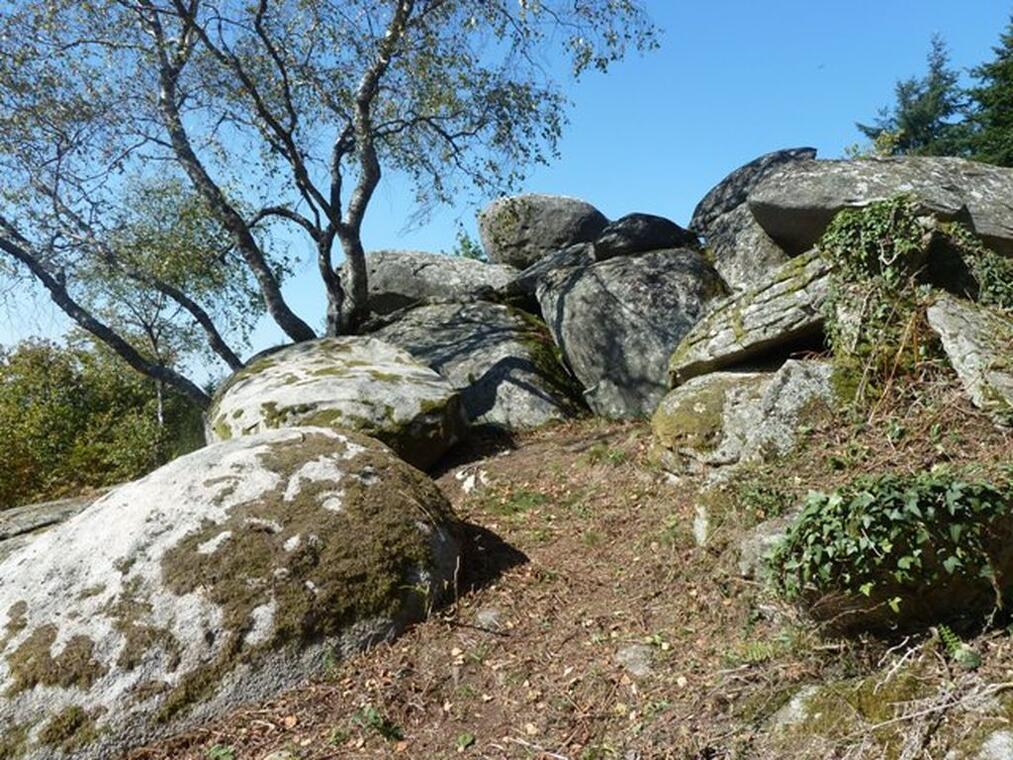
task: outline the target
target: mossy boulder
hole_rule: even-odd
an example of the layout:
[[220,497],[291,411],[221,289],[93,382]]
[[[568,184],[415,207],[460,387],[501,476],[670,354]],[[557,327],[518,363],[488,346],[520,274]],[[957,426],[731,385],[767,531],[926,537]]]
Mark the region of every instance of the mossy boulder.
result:
[[128,748],[203,722],[242,702],[263,699],[323,671],[327,663],[397,634],[437,605],[452,581],[459,554],[458,526],[451,509],[433,482],[374,439],[326,428],[272,430],[215,444],[180,458],[140,480],[118,487],[81,513],[0,562],[0,726],[18,728],[17,756],[38,760],[71,755],[86,760],[116,756]]
[[814,411],[835,407],[834,394],[831,381],[832,369],[828,362],[789,360],[775,372],[719,372],[695,378],[671,391],[660,403],[652,418],[655,457],[667,468],[676,471],[698,469],[702,465],[712,467],[727,467],[743,463],[769,461],[790,452],[796,444],[799,432]]
[[524,269],[546,256],[573,244],[593,241],[609,223],[606,217],[592,205],[579,199],[562,196],[539,194],[527,194],[496,199],[478,214],[479,232],[485,252],[492,262],[509,265]]
[[565,267],[548,272],[538,281],[537,296],[545,321],[568,366],[584,387],[589,406],[599,415],[614,418],[632,418],[650,415],[667,390],[665,361],[682,337],[686,335],[711,304],[726,293],[722,279],[698,251],[683,248],[661,250],[621,256],[586,266]]
[[320,425],[361,431],[386,443],[411,464],[421,468],[429,467],[466,433],[467,423],[459,394],[448,381],[403,350],[373,337],[324,338],[288,346],[257,359],[223,383],[208,413],[207,436],[209,442],[257,433],[268,429]]
[[480,302],[431,304],[412,309],[378,330],[375,336],[406,350],[419,361],[436,371],[460,391],[463,404],[471,421],[512,430],[532,428],[554,420],[567,419],[585,411],[579,384],[563,365],[546,326],[537,318],[509,306]]
[[[770,380],[770,373],[745,373],[719,372],[696,378],[666,395],[652,417],[651,424],[654,437],[654,454],[667,469],[677,471],[701,465],[719,466],[737,462],[745,442],[741,433],[757,423],[755,412]],[[745,425],[733,424],[732,419],[744,417]]]

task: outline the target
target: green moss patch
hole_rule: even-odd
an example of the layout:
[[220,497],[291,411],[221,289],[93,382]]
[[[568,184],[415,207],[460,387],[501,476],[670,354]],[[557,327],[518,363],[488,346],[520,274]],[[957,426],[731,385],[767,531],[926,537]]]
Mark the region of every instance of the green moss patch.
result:
[[8,693],[13,695],[38,685],[51,686],[88,688],[107,672],[107,668],[94,659],[94,642],[88,637],[79,634],[71,638],[57,657],[52,656],[52,649],[57,639],[58,629],[53,623],[36,628],[7,658],[12,682]]
[[[259,652],[289,645],[301,646],[335,635],[356,621],[383,615],[395,616],[411,596],[416,568],[430,564],[430,538],[416,526],[420,521],[435,530],[454,523],[453,515],[434,483],[357,435],[348,438],[367,450],[350,461],[350,472],[337,484],[325,482],[304,483],[293,500],[283,499],[290,479],[308,461],[340,454],[342,443],[322,434],[308,434],[301,442],[276,446],[262,456],[262,464],[282,478],[279,487],[257,499],[232,508],[225,523],[206,522],[165,555],[162,562],[165,585],[181,596],[201,589],[223,610],[222,637],[217,658],[207,666],[187,675],[165,700],[161,717],[168,719],[214,688],[224,673]],[[254,625],[254,609],[273,603],[274,617],[266,636],[251,646],[244,642]],[[200,554],[198,547],[226,530],[233,532],[230,541],[211,553]],[[322,508],[321,499],[335,490],[341,493],[340,511]],[[297,535],[300,539],[296,548],[284,544]],[[265,525],[279,525],[281,530],[265,529]]]
[[58,747],[65,752],[70,752],[93,742],[98,736],[94,715],[89,713],[79,706],[75,705],[64,709],[51,718],[41,729],[38,736],[38,741],[42,744]]

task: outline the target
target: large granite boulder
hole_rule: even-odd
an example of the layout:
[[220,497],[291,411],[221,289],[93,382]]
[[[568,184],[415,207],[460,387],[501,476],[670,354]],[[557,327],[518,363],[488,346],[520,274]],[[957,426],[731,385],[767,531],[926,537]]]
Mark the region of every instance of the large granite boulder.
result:
[[513,430],[520,430],[571,417],[583,408],[578,384],[561,363],[549,331],[537,318],[507,306],[480,302],[434,304],[418,307],[398,316],[397,320],[379,329],[374,336],[406,350],[416,359],[436,371],[460,391],[462,402],[470,420]]
[[951,365],[956,372],[965,390],[975,405],[987,412],[1000,424],[1013,426],[1013,319],[1001,312],[944,294],[939,294],[927,311],[927,319],[930,327],[938,336]]
[[491,261],[525,269],[545,256],[575,243],[590,242],[597,238],[609,221],[603,214],[587,202],[571,197],[539,194],[528,194],[497,199],[481,211],[478,217],[479,232],[485,252]]
[[817,150],[811,146],[774,151],[763,155],[736,169],[714,186],[696,206],[690,224],[690,229],[707,237],[710,226],[720,217],[745,203],[751,190],[764,178],[783,166],[798,161],[815,159]]
[[325,428],[275,430],[212,445],[175,460],[142,479],[117,488],[79,514],[0,562],[0,724],[7,756],[35,760],[69,757],[87,760],[115,757],[132,747],[204,722],[241,703],[266,699],[324,671],[327,663],[390,638],[425,616],[452,584],[459,556],[458,523],[435,483],[372,438]]
[[518,272],[515,268],[451,255],[413,251],[379,250],[368,254],[366,260],[368,275],[368,303],[370,311],[376,314],[387,314],[427,299],[440,298],[462,299],[488,296],[514,279]]
[[717,372],[696,377],[671,391],[660,403],[652,418],[655,458],[669,470],[676,471],[733,466],[742,463],[768,461],[788,453],[796,446],[799,430],[817,408],[832,410],[836,405],[831,380],[832,368],[828,362],[788,360],[775,372]]
[[690,227],[696,233],[705,238],[707,249],[715,267],[732,289],[743,290],[754,286],[769,272],[786,262],[790,257],[764,231],[755,220],[746,202],[748,194],[757,183],[780,167],[792,162],[815,158],[816,150],[812,148],[797,148],[777,151],[763,155],[732,172],[707,193],[695,209]]
[[287,346],[259,358],[227,380],[217,394],[208,415],[207,438],[209,442],[261,432],[268,429],[301,426],[333,426],[361,431],[388,444],[409,463],[421,468],[429,467],[466,433],[466,420],[459,394],[448,381],[403,350],[370,336],[321,339]]
[[561,267],[548,273],[539,281],[537,295],[544,318],[567,363],[585,389],[585,397],[593,410],[604,417],[625,418],[649,415],[666,392],[665,358],[714,300],[725,292],[720,277],[696,250],[672,249],[614,258],[588,266]]
[[698,375],[762,360],[766,357],[783,353],[796,346],[812,347],[822,341],[824,316],[821,311],[829,291],[830,265],[814,251],[791,260],[773,272],[760,284],[744,292],[731,296],[713,307],[679,343],[670,360],[670,380],[674,387]]
[[699,241],[696,235],[664,217],[642,213],[632,213],[608,224],[594,242],[592,248],[595,261],[603,261],[617,256],[671,248],[698,247]]
[[791,256],[806,251],[817,242],[836,213],[845,208],[863,206],[901,194],[911,194],[923,211],[944,220],[959,219],[967,222],[989,247],[1006,256],[1013,256],[1013,170],[958,158],[912,157],[824,161],[808,160],[788,163],[766,177],[750,191],[748,202],[754,217],[769,235]]

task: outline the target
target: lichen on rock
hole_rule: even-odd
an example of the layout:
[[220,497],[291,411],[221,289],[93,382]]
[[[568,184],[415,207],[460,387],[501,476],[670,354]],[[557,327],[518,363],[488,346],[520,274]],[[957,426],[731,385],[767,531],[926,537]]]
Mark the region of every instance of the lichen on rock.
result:
[[0,723],[25,727],[19,744],[29,758],[48,757],[52,747],[70,747],[81,758],[104,758],[139,741],[204,720],[239,702],[265,697],[319,672],[328,657],[338,657],[392,636],[437,604],[452,579],[458,556],[457,522],[435,484],[379,443],[362,435],[325,428],[275,430],[215,444],[169,463],[146,478],[115,489],[91,507],[0,562],[0,608],[8,612],[0,647]]

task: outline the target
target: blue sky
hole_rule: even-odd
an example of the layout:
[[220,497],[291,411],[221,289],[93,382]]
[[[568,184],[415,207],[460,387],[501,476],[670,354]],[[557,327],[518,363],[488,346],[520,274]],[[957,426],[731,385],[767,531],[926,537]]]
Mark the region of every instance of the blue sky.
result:
[[[729,171],[760,154],[782,147],[815,146],[822,157],[837,157],[860,138],[853,122],[873,118],[878,108],[891,102],[895,79],[922,73],[930,36],[939,31],[950,46],[953,64],[962,71],[988,58],[1013,9],[1010,0],[724,0],[646,0],[651,17],[664,30],[659,51],[629,58],[605,76],[591,74],[566,89],[573,103],[558,162],[534,170],[524,189],[584,197],[612,219],[632,211],[654,212],[686,225],[698,199]],[[366,220],[363,237],[367,249],[404,248],[439,251],[452,247],[458,220],[474,235],[474,205],[439,210],[422,228],[403,229],[411,210],[409,194],[391,177],[380,188]],[[59,331],[63,322],[42,297],[29,306],[0,313],[0,342]],[[313,264],[306,263],[284,289],[294,308],[313,325],[321,324],[324,297]],[[255,337],[257,349],[280,340],[280,333],[267,323]]]

